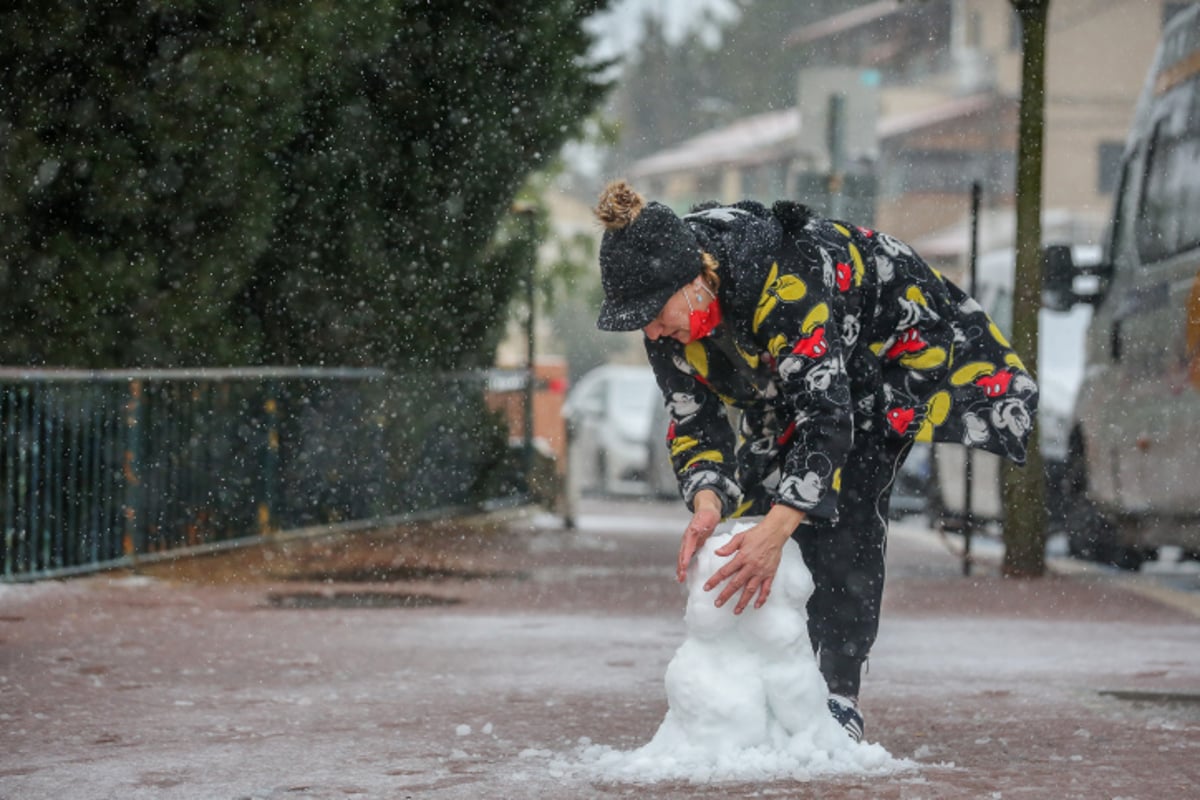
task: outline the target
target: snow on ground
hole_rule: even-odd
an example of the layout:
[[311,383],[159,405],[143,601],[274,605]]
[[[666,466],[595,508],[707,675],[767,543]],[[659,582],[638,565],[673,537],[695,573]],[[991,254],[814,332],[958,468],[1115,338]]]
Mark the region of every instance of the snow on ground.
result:
[[[905,522],[894,526],[889,558],[892,599],[863,693],[868,735],[888,744],[855,745],[829,721],[804,632],[804,589],[777,587],[767,607],[734,620],[691,584],[686,600],[671,582],[671,555],[687,516],[677,508],[627,504],[624,513],[584,513],[574,533],[543,531],[536,540],[555,554],[527,580],[494,580],[475,602],[421,610],[272,608],[260,586],[199,587],[120,577],[0,587],[0,798],[157,800],[383,798],[535,798],[793,796],[936,798],[1011,796],[1148,797],[1138,786],[1168,787],[1153,796],[1182,796],[1175,787],[1195,772],[1195,704],[1113,699],[1101,689],[1189,693],[1199,684],[1200,642],[1194,621],[1146,604],[1136,614],[1121,609],[1139,599],[1086,576],[1037,584],[959,581],[954,560],[936,534]],[[690,571],[698,583],[717,567],[711,560]],[[571,603],[522,605],[542,593]],[[789,555],[780,579],[786,584],[800,559]],[[668,591],[648,593],[660,572]],[[829,774],[829,783],[796,785]]]

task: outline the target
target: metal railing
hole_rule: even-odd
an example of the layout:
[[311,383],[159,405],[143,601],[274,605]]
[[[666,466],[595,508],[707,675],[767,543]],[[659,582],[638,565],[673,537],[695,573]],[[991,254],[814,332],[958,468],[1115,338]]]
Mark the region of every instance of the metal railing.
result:
[[487,407],[489,371],[436,376],[397,375],[370,369],[274,369],[91,371],[0,369],[0,581],[24,580],[85,572],[188,549],[238,545],[286,530],[524,498],[527,484],[521,452],[513,452],[505,422]]

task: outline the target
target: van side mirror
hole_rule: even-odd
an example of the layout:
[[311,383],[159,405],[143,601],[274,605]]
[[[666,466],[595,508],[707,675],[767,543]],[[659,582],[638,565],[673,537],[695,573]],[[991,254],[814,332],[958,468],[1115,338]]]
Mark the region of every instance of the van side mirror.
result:
[[1065,244],[1047,245],[1042,252],[1042,277],[1043,281],[1042,306],[1050,310],[1064,312],[1079,304],[1098,305],[1103,299],[1113,275],[1112,263],[1076,263],[1072,247]]
[[1074,291],[1073,284],[1077,272],[1070,245],[1056,244],[1045,247],[1042,252],[1042,306],[1053,311],[1069,311],[1079,300]]

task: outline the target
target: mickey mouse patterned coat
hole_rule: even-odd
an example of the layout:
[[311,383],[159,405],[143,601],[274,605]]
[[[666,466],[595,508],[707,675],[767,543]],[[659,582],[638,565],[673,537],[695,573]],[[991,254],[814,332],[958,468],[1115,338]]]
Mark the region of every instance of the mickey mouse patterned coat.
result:
[[[689,508],[697,491],[711,488],[723,499],[725,515],[763,514],[776,501],[804,511],[812,517],[835,519],[843,466],[856,439],[883,436],[898,440],[954,442],[996,453],[1023,465],[1037,404],[1037,386],[1012,348],[979,304],[928,266],[910,247],[886,234],[811,216],[803,205],[779,201],[771,210],[746,200],[733,206],[709,206],[684,218],[704,249],[718,259],[721,282],[718,295],[725,321],[711,336],[683,345],[673,339],[645,340],[646,350],[672,417],[668,438],[672,461]],[[740,410],[736,442],[728,410]]]

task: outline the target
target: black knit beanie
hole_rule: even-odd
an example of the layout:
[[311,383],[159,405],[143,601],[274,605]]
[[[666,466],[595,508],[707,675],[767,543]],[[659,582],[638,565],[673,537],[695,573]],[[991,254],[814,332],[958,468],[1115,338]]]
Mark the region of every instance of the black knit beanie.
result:
[[[608,227],[603,236],[599,255],[602,285],[605,295],[597,323],[599,329],[607,331],[631,331],[643,328],[655,319],[672,295],[703,272],[703,262],[699,244],[688,226],[667,206],[654,202],[642,206],[640,197],[624,183],[606,189],[596,213]],[[627,192],[635,198],[634,207],[622,214],[603,214],[605,202],[614,187]]]

